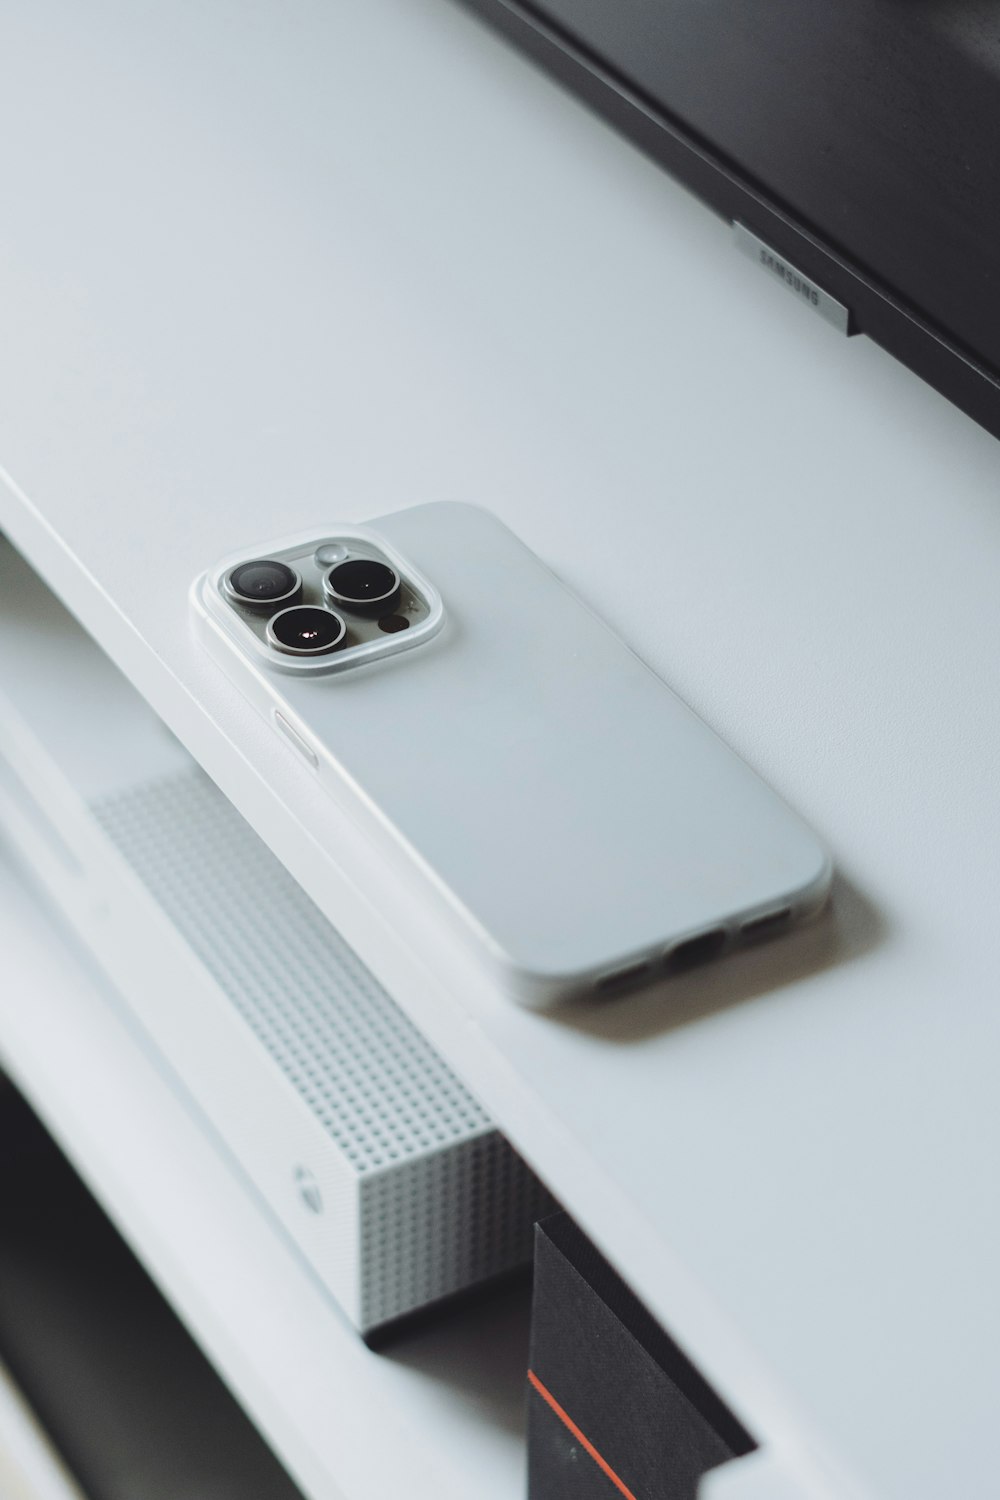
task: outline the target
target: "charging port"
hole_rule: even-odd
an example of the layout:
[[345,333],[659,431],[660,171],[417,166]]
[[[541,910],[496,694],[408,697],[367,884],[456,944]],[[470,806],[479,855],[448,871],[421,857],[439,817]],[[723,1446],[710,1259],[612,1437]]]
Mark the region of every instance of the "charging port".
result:
[[713,929],[683,941],[668,951],[666,955],[666,965],[669,972],[673,973],[682,972],[706,962],[719,954],[726,944],[727,933],[724,928]]

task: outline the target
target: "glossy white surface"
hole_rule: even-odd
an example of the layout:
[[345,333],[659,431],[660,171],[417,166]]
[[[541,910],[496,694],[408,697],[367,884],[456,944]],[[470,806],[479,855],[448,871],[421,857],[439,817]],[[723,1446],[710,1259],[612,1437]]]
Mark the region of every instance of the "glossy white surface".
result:
[[[436,0],[158,7],[42,1],[5,17],[0,198],[6,206],[0,317],[0,459],[20,485],[0,498],[0,519],[224,787],[757,1433],[792,1455],[811,1492],[917,1500],[982,1491],[1000,1385],[1000,1207],[993,1185],[1000,1135],[993,1062],[998,1048],[996,878],[1000,702],[993,688],[1000,542],[995,443],[864,340],[841,341],[734,254],[727,229],[462,13]],[[310,774],[257,720],[188,636],[185,589],[196,572],[243,540],[447,496],[493,507],[820,831],[840,865],[832,919],[812,932],[640,1000],[558,1021],[518,1012],[477,979],[340,820],[318,806]]]

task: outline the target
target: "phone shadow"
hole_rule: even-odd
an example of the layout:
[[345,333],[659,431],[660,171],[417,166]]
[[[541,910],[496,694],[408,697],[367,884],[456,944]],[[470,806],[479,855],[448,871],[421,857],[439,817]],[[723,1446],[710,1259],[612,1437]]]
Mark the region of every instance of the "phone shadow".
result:
[[820,916],[793,933],[731,952],[727,957],[619,997],[579,1001],[548,1013],[547,1019],[611,1042],[627,1045],[693,1024],[724,1011],[793,986],[821,972],[854,962],[880,946],[889,934],[888,920],[849,880],[838,874],[834,879],[830,900]]

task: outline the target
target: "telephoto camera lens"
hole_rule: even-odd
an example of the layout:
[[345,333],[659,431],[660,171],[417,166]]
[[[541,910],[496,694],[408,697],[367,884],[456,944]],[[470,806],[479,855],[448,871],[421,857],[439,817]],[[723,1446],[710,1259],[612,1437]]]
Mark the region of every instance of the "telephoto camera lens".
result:
[[325,593],[338,605],[357,613],[375,615],[390,613],[398,601],[400,590],[400,579],[394,569],[379,560],[356,558],[342,562],[331,568],[324,581]]
[[256,559],[236,565],[226,576],[224,587],[230,597],[242,605],[260,610],[269,610],[277,603],[291,604],[300,597],[302,585],[300,577],[294,569],[282,562],[270,559]]
[[347,633],[346,624],[340,616],[323,607],[299,605],[284,609],[272,617],[267,626],[267,637],[270,644],[286,654],[305,656],[320,655],[334,651],[344,643]]

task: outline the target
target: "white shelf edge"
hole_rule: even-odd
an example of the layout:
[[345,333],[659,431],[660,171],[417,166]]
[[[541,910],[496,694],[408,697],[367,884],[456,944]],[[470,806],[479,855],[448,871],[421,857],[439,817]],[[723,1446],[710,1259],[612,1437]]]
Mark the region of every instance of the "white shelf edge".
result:
[[36,1417],[5,1367],[0,1364],[0,1493],[8,1500],[86,1500],[66,1469]]
[[[0,997],[0,1060],[310,1500],[362,1500],[372,1493],[460,1499],[473,1489],[486,1500],[514,1500],[521,1490],[523,1443],[490,1412],[489,1372],[481,1364],[511,1307],[502,1297],[412,1335],[396,1350],[376,1355],[359,1340],[193,1117],[105,992],[104,983],[52,922],[0,850],[0,911],[7,983]],[[478,1379],[463,1392],[455,1373],[471,1348],[479,1355]],[[512,1363],[508,1347],[502,1379],[508,1396]]]

